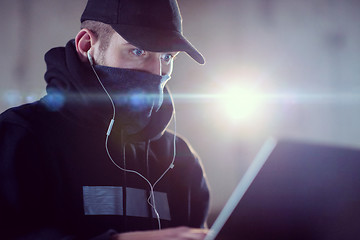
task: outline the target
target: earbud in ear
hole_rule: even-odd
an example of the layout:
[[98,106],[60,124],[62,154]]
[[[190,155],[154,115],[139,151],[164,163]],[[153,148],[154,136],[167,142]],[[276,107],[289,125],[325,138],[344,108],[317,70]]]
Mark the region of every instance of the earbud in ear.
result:
[[87,56],[91,66],[92,64],[93,66],[93,64],[92,56],[90,54],[90,50],[87,51]]

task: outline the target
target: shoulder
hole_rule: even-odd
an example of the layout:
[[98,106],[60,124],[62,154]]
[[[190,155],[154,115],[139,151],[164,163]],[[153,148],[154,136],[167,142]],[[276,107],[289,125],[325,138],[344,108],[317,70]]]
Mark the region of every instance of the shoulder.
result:
[[22,128],[28,128],[29,124],[29,118],[33,113],[32,114],[34,108],[33,104],[27,104],[19,106],[7,109],[7,110],[0,114],[0,126],[16,126]]
[[[38,137],[38,128],[32,124],[33,120],[37,114],[37,107],[35,103],[33,104],[27,104],[12,108],[11,108],[0,114],[0,159],[10,164],[11,163],[24,166],[29,162],[36,162],[34,161],[28,161],[29,159],[34,160],[39,158],[39,149],[41,149]],[[13,165],[14,169],[15,165]]]
[[16,107],[10,108],[0,114],[0,142],[1,146],[16,146],[15,142],[18,143],[23,142],[31,136],[35,134],[36,130],[32,123],[32,119],[37,115],[36,107],[37,108],[35,103],[27,104]]
[[35,118],[39,117],[39,115],[41,111],[41,107],[38,101],[33,103],[25,104],[23,105],[7,109],[7,110],[0,114],[0,123],[15,124],[23,127],[27,127],[29,122]]
[[38,131],[45,128],[43,127],[48,124],[46,123],[51,121],[51,115],[54,113],[49,112],[38,100],[37,102],[26,104],[19,106],[7,109],[7,110],[0,114],[0,130],[3,136],[4,132],[16,134],[23,134],[27,133],[34,134]]

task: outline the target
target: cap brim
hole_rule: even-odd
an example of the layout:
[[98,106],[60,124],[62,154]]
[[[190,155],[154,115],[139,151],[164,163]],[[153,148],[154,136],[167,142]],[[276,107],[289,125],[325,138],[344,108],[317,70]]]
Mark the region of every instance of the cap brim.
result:
[[148,51],[159,52],[163,52],[184,51],[196,61],[201,64],[205,64],[205,59],[201,54],[181,33],[174,31],[169,31],[135,26],[111,24],[114,30],[122,36],[126,40],[133,45]]

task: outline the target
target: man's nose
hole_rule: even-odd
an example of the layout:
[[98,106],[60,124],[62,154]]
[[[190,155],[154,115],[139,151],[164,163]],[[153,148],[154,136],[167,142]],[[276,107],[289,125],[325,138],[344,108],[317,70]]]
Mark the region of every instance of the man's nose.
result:
[[150,57],[146,63],[145,70],[150,73],[157,75],[162,75],[162,71],[161,60],[159,56],[152,56],[151,59]]

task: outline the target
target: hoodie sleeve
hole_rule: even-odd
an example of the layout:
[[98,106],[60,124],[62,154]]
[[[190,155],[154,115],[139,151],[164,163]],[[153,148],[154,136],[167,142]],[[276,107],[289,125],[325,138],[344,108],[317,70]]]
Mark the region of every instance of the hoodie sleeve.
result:
[[[206,228],[207,226],[206,222],[209,208],[209,203],[210,195],[207,181],[204,169],[201,161],[198,155],[185,138],[181,136],[177,136],[176,149],[175,169],[177,173],[175,178],[183,180],[178,182],[179,188],[183,190],[183,195],[187,196],[187,224],[189,227],[200,228]],[[173,135],[167,133],[167,143],[172,144]],[[166,146],[163,142],[160,146]],[[171,149],[171,147],[167,147],[167,149]]]
[[207,228],[206,219],[208,214],[209,206],[209,193],[208,184],[199,158],[196,156],[196,160],[190,176],[192,176],[191,183],[189,190],[190,220],[190,226],[195,227]]
[[[195,228],[206,228],[207,226],[206,222],[208,214],[210,194],[204,169],[200,158],[185,138],[176,134],[176,156],[174,165],[175,165],[171,180],[167,181],[172,185],[171,189],[176,189],[172,195],[171,193],[171,203],[174,216],[177,216],[174,222],[175,226],[184,225]],[[162,161],[167,162],[173,157],[174,134],[170,131],[166,131],[164,135],[159,140],[152,142],[151,146],[154,152],[156,152],[163,157]]]
[[[51,215],[56,211],[62,211],[54,206],[56,201],[53,189],[54,189],[56,184],[53,180],[53,173],[51,164],[42,146],[36,138],[36,132],[25,119],[10,110],[0,115],[0,223],[0,239],[15,240],[46,240],[50,239],[55,240],[75,240],[79,238],[65,233],[61,228],[61,224]],[[108,240],[112,234],[117,233],[113,230],[109,230],[100,235],[93,238],[90,240]]]
[[[55,212],[63,210],[57,203],[56,187],[58,187],[53,164],[50,160],[52,157],[38,138],[38,132],[34,126],[28,122],[31,117],[26,114],[27,110],[22,108],[20,112],[10,109],[0,115],[0,223],[0,239],[13,240],[78,240],[78,237],[64,231],[61,222],[57,221]],[[102,234],[93,237],[91,240],[108,240],[116,231],[110,229]]]
[[28,235],[27,239],[43,239],[48,238],[57,239],[56,236],[60,236],[59,231],[54,230],[44,214],[44,209],[48,207],[47,199],[43,198],[47,186],[47,182],[42,172],[44,168],[41,163],[42,158],[40,149],[35,138],[26,127],[25,121],[17,117],[13,112],[9,111],[0,117],[0,213],[0,220],[2,223],[0,226],[0,232],[1,238],[8,239],[16,239],[21,236]]

